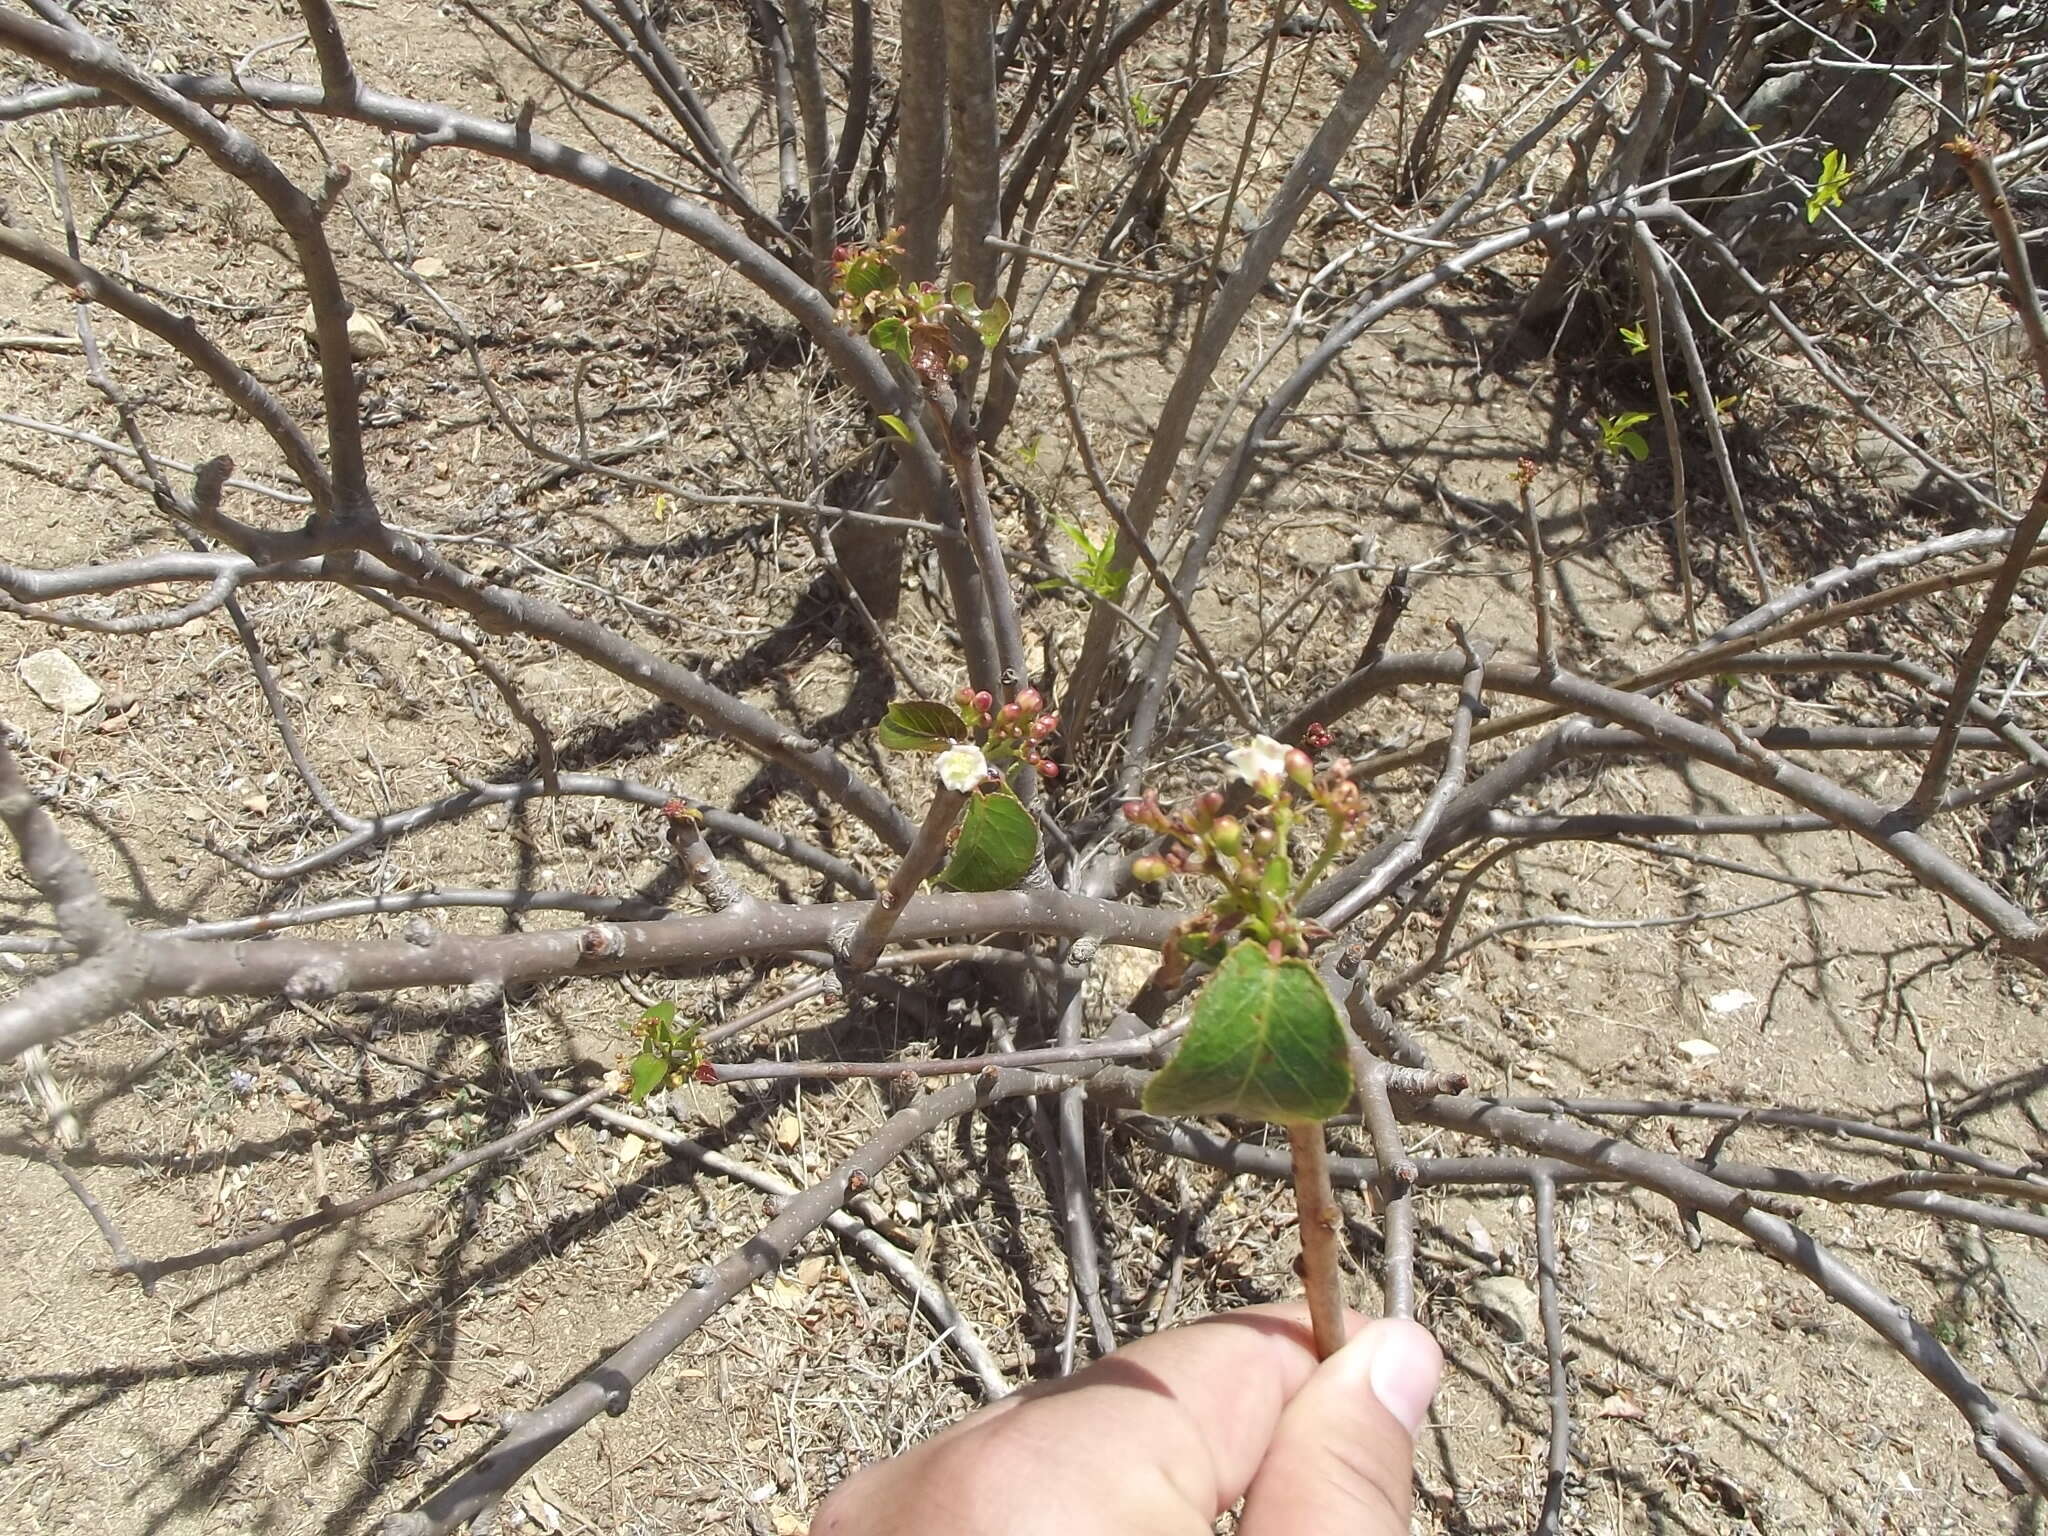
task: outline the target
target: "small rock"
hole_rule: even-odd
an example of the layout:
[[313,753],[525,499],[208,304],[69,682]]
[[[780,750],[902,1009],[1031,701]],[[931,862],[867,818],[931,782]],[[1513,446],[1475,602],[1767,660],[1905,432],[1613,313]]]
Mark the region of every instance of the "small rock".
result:
[[448,275],[449,269],[445,261],[437,257],[425,256],[413,262],[412,269],[417,276],[430,281],[439,279]]
[[1742,989],[1731,989],[1714,994],[1705,1000],[1708,1010],[1718,1015],[1726,1015],[1753,1005],[1758,1001],[1755,996]]
[[18,665],[18,674],[26,686],[48,707],[69,716],[82,714],[96,706],[102,698],[102,688],[62,650],[51,648],[26,656]]
[[773,1131],[776,1142],[785,1150],[792,1150],[797,1147],[802,1138],[802,1127],[800,1121],[794,1112],[784,1111],[775,1117],[773,1124]]
[[[388,335],[374,317],[357,309],[347,320],[347,332],[351,357],[356,362],[372,361],[389,355],[391,345]],[[314,308],[309,304],[301,315],[301,330],[310,341],[318,337]]]
[[1476,1254],[1491,1264],[1500,1258],[1500,1248],[1485,1224],[1477,1203],[1453,1196],[1442,1202],[1437,1223],[1447,1231],[1462,1236]]
[[1695,1038],[1677,1042],[1674,1048],[1694,1063],[1702,1063],[1713,1059],[1721,1053],[1721,1048],[1712,1042],[1702,1039]]
[[1530,1286],[1516,1276],[1488,1276],[1472,1285],[1465,1295],[1473,1307],[1484,1315],[1509,1343],[1524,1343],[1541,1336],[1541,1319],[1538,1299]]
[[1866,428],[1858,434],[1853,452],[1857,465],[1869,478],[1883,488],[1904,495],[1916,490],[1927,475],[1919,463],[1883,434]]
[[376,360],[388,355],[391,349],[390,341],[382,326],[370,315],[357,311],[351,315],[346,325],[352,359],[360,362]]

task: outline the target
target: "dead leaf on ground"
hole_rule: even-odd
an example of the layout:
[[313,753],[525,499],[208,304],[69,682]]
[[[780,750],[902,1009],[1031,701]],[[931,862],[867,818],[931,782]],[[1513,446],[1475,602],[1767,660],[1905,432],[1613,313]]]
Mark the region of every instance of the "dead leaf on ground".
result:
[[1617,1392],[1604,1398],[1596,1412],[1597,1418],[1636,1420],[1644,1419],[1644,1411],[1627,1393]]

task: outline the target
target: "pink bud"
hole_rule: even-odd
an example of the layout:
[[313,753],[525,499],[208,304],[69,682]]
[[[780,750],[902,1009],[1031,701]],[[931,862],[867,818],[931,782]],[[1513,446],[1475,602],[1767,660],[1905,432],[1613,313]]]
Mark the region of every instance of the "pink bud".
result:
[[974,694],[973,702],[974,707],[979,715],[986,716],[994,707],[993,695],[985,689]]
[[1036,762],[1037,770],[1043,778],[1049,781],[1057,779],[1060,771],[1058,763],[1048,760],[1041,759]]
[[1044,700],[1039,691],[1034,688],[1026,687],[1015,696],[1014,703],[1022,713],[1036,714],[1043,708]]
[[1164,879],[1170,873],[1166,862],[1160,856],[1141,856],[1132,863],[1131,870],[1133,878],[1141,882],[1149,883]]

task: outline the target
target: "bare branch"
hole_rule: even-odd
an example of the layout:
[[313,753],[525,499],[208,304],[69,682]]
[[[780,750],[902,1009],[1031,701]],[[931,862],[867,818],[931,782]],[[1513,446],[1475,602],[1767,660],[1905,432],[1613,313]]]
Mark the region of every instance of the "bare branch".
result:
[[1565,1339],[1560,1315],[1556,1218],[1556,1180],[1539,1172],[1529,1179],[1534,1201],[1538,1303],[1548,1364],[1550,1425],[1544,1497],[1536,1528],[1537,1536],[1556,1536],[1561,1521],[1565,1483],[1570,1463],[1571,1416]]
[[[918,1263],[876,1230],[871,1220],[855,1214],[868,1204],[856,1197],[848,1210],[834,1211],[825,1224],[839,1238],[888,1275],[927,1313],[942,1337],[975,1375],[988,1402],[1007,1396],[1011,1389],[1002,1369],[969,1320],[957,1308],[941,1285]],[[620,1130],[636,1134],[701,1167],[783,1200],[795,1197],[800,1190],[773,1175],[710,1150],[665,1126],[600,1104],[590,1109],[590,1116]],[[541,1089],[541,1096],[568,1100],[565,1090]]]
[[1851,1310],[1957,1407],[1974,1430],[1977,1452],[2013,1491],[2048,1490],[2048,1444],[2002,1409],[1937,1340],[1899,1304],[1782,1217],[1757,1209],[1743,1192],[1675,1160],[1630,1144],[1476,1099],[1443,1097],[1416,1106],[1416,1118],[1442,1128],[1465,1131],[1621,1177],[1628,1182],[1662,1194],[1742,1231],[1763,1251],[1806,1276],[1828,1297]]
[[702,1272],[696,1284],[631,1340],[546,1406],[505,1420],[505,1437],[467,1472],[425,1500],[417,1512],[387,1518],[383,1536],[437,1536],[495,1506],[530,1469],[590,1420],[607,1411],[615,1416],[628,1410],[633,1389],[728,1299],[784,1261],[798,1245],[842,1207],[855,1183],[865,1184],[924,1137],[956,1117],[997,1099],[1042,1091],[1046,1084],[1029,1074],[1003,1073],[943,1088],[897,1114],[824,1179],[786,1201],[776,1218],[740,1250]]
[[[827,949],[832,934],[864,913],[865,903],[793,905],[758,903],[706,916],[486,937],[438,934],[419,944],[408,940],[339,942],[287,940],[211,945],[168,937],[135,941],[25,988],[0,1004],[0,1061],[9,1060],[31,1045],[63,1037],[141,996],[285,996],[312,1002],[345,992],[443,985],[501,987],[519,981],[571,975],[678,968]],[[907,904],[893,933],[898,942],[945,940],[995,932],[1100,937],[1109,942],[1157,948],[1166,942],[1173,915],[1047,890],[920,896]]]
[[952,829],[968,802],[968,795],[938,784],[917,835],[884,890],[877,897],[842,945],[834,944],[848,970],[858,972],[870,969],[886,945],[902,908],[937,868],[944,856]]

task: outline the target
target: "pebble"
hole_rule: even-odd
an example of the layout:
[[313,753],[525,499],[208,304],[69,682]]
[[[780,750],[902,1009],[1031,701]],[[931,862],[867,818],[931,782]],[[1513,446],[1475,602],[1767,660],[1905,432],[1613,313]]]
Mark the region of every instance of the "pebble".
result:
[[[347,333],[352,359],[357,362],[373,361],[387,356],[392,349],[388,334],[374,317],[358,309],[347,320]],[[313,307],[309,304],[301,314],[301,330],[310,342],[318,335]]]
[[102,689],[71,657],[60,649],[52,648],[26,656],[18,665],[18,673],[25,685],[48,707],[69,716],[82,714],[96,706],[102,698]]
[[1522,1343],[1541,1336],[1541,1320],[1538,1299],[1530,1286],[1516,1276],[1488,1276],[1474,1283],[1466,1293],[1467,1300],[1511,1343]]

